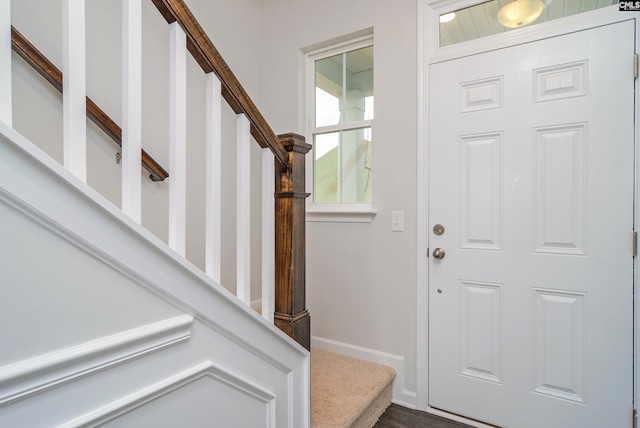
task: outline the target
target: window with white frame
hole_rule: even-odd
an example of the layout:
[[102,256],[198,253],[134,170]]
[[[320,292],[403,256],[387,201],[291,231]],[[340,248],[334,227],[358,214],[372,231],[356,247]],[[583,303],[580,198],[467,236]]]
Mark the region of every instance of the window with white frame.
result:
[[310,202],[315,206],[330,207],[332,211],[342,211],[346,205],[365,207],[372,204],[372,158],[373,144],[372,131],[374,115],[373,60],[373,40],[371,36],[351,42],[307,54],[307,107],[308,140],[313,146],[309,164],[309,181],[312,185],[312,197]]

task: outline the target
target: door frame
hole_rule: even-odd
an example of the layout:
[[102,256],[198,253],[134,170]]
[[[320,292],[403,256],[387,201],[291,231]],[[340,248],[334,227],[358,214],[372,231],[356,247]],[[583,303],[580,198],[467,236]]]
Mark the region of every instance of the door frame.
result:
[[[615,5],[517,30],[446,47],[439,48],[438,19],[439,15],[481,3],[487,0],[417,0],[417,56],[418,96],[417,115],[417,268],[416,385],[416,409],[454,419],[475,427],[490,427],[484,424],[437,410],[428,407],[428,359],[429,353],[428,330],[428,262],[427,253],[429,246],[428,220],[429,158],[429,66],[433,63],[503,48],[628,20],[634,20],[636,54],[640,45],[640,12],[620,12]],[[633,399],[636,408],[639,395],[640,374],[636,367],[640,367],[640,338],[638,314],[638,280],[639,278],[637,256],[633,261],[634,267],[633,287],[634,291],[634,366]],[[634,174],[634,230],[640,229],[640,210],[638,206],[640,199],[640,177],[638,171],[640,162],[638,125],[634,130],[635,169]],[[640,97],[636,96],[634,124],[638,124],[640,116]],[[633,90],[638,91],[638,79],[636,79]]]

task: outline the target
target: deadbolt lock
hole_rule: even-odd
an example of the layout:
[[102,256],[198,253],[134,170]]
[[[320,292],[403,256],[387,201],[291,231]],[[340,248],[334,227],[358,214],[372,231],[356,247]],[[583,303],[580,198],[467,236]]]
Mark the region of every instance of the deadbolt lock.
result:
[[439,236],[444,234],[445,230],[444,226],[441,224],[436,224],[435,226],[434,224],[433,230],[434,234]]

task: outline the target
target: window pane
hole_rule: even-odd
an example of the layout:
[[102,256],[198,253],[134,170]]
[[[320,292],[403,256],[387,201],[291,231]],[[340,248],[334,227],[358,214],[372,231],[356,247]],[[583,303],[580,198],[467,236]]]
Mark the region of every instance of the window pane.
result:
[[320,203],[334,203],[339,202],[338,185],[338,170],[339,148],[340,132],[315,135],[313,144],[314,152],[314,189],[313,193],[314,201]]
[[335,125],[340,123],[340,117],[343,92],[343,54],[333,56],[315,61],[315,85],[316,89],[315,94],[315,109],[316,113],[315,122],[316,127]]
[[348,203],[367,203],[371,202],[371,155],[372,151],[371,128],[362,128],[351,130],[341,132],[340,150],[341,178],[341,202]]
[[370,203],[372,199],[371,179],[372,167],[371,159],[372,151],[371,127],[315,135],[313,144],[314,150],[314,203]]
[[359,121],[366,119],[373,119],[373,110],[367,112],[365,99],[371,98],[370,104],[373,105],[373,46],[363,48],[345,53],[346,63],[345,71],[346,93],[346,108],[344,122]]
[[440,46],[446,46],[503,32],[584,12],[618,3],[618,0],[556,0],[552,1],[542,0],[520,0],[516,2],[509,0],[493,0],[440,16]]

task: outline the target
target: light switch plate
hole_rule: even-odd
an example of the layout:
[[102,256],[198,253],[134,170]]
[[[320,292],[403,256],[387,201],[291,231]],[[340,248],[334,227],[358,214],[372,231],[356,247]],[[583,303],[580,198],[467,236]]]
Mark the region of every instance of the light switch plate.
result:
[[404,211],[392,211],[391,216],[392,221],[392,225],[391,230],[395,232],[403,232],[404,230]]

